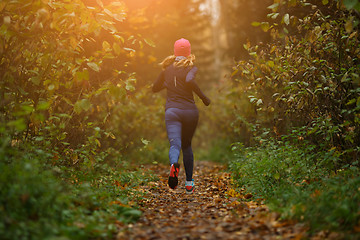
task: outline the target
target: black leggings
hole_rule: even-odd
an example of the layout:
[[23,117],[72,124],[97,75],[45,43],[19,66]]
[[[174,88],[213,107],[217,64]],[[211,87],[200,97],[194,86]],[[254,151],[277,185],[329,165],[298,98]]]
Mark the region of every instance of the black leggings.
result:
[[170,143],[169,158],[171,164],[177,163],[179,159],[180,151],[181,149],[183,152],[183,161],[185,169],[186,175],[186,181],[191,181],[192,180],[194,160],[191,144],[192,138],[196,129],[198,121],[199,114],[197,109],[191,110],[184,110],[176,108],[168,108],[165,113],[165,119],[167,131],[168,139]]

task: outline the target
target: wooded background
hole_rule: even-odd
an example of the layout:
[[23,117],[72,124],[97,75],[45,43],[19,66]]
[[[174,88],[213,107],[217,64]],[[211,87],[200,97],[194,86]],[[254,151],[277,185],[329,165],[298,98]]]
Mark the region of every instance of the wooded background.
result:
[[[173,42],[182,37],[190,40],[199,70],[196,81],[213,102],[207,109],[196,99],[200,112],[200,122],[193,142],[196,157],[232,163],[232,170],[242,184],[270,199],[273,195],[243,179],[251,173],[259,177],[258,182],[269,181],[271,188],[280,183],[290,182],[294,186],[304,180],[345,176],[345,182],[358,178],[360,136],[359,35],[360,3],[356,0],[252,0],[135,0],[114,1],[110,0],[6,0],[0,2],[0,128],[1,216],[0,233],[7,230],[7,238],[31,235],[29,221],[39,227],[34,230],[39,237],[78,231],[69,227],[83,213],[63,212],[71,204],[83,205],[84,209],[95,208],[85,199],[76,203],[83,186],[98,187],[92,194],[93,198],[112,199],[114,195],[105,194],[103,186],[113,189],[115,180],[127,184],[137,178],[127,172],[122,179],[114,178],[116,171],[124,171],[146,163],[167,163],[167,142],[164,120],[165,93],[154,95],[150,89],[161,70],[158,63],[173,52]],[[352,220],[334,220],[337,229],[348,229],[358,226],[359,217],[356,205],[351,205]],[[269,148],[273,150],[273,156],[268,155],[271,169],[259,168],[255,162],[247,162],[249,152],[263,159]],[[118,212],[125,220],[139,215],[130,204],[124,204]],[[95,220],[89,220],[91,227],[79,235],[95,234]],[[98,232],[107,236],[114,231],[105,225]],[[255,168],[270,172],[268,176],[252,172]],[[304,211],[288,214],[304,220]],[[47,219],[54,219],[43,229],[38,226]],[[118,196],[127,194],[124,190],[112,190]],[[48,192],[44,186],[53,184],[54,192]],[[75,185],[64,191],[64,182]],[[70,192],[67,199],[61,192]],[[148,175],[135,183],[146,181]],[[56,199],[55,207],[49,204]],[[96,208],[107,209],[102,204]],[[290,162],[285,159],[298,159]]]

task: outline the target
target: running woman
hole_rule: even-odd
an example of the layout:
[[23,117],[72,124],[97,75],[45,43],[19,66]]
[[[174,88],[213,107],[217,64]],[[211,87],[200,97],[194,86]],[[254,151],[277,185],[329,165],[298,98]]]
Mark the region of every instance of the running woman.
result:
[[165,109],[165,120],[168,138],[170,145],[169,154],[170,166],[170,172],[168,180],[168,184],[170,188],[175,189],[178,184],[178,176],[180,168],[179,159],[181,149],[183,153],[183,161],[186,174],[186,180],[185,185],[186,193],[193,193],[195,186],[193,178],[193,172],[194,160],[191,142],[198,122],[199,112],[195,104],[193,93],[196,93],[207,107],[210,103],[210,99],[206,97],[195,82],[195,78],[198,68],[194,66],[195,57],[191,52],[191,45],[188,40],[181,38],[174,43],[174,55],[169,56],[162,61],[161,65],[163,70],[158,77],[152,88],[153,92],[158,92],[166,88],[167,90],[167,97]]

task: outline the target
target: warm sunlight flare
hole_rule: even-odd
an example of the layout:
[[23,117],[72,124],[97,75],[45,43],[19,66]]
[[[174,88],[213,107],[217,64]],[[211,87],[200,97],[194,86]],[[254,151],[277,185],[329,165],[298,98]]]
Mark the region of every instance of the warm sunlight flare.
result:
[[70,239],[117,239],[329,239],[360,239],[360,36],[360,0],[60,0],[1,0],[0,8],[0,238],[5,240]]

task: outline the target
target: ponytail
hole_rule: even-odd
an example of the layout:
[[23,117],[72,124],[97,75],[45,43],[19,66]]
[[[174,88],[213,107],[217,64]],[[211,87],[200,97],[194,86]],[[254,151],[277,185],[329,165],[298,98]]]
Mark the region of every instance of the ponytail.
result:
[[190,55],[184,59],[175,62],[176,57],[175,55],[171,55],[165,58],[159,65],[162,66],[163,71],[166,67],[167,67],[172,64],[174,64],[175,67],[191,67],[194,65],[195,59],[195,55],[192,54]]

